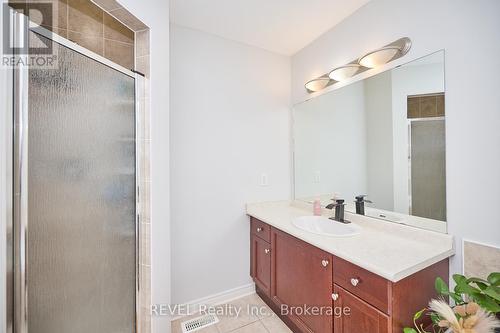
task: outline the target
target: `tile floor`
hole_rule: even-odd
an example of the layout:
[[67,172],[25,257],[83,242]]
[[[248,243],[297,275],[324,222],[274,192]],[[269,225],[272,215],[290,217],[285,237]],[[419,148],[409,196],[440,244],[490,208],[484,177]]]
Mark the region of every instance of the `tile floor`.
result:
[[[218,315],[220,322],[197,332],[204,333],[290,333],[292,332],[271,310],[258,295],[253,294],[227,303],[234,309],[241,309],[241,313],[238,315],[228,313],[224,315]],[[200,314],[182,318],[172,322],[172,333],[182,333],[181,323],[189,319],[199,317]]]

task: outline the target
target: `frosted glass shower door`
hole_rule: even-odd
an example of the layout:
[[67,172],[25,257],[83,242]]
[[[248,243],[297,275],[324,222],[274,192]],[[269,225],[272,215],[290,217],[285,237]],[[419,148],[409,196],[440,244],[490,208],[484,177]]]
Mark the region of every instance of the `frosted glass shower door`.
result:
[[445,149],[445,119],[427,119],[411,121],[410,135],[411,143],[411,177],[410,181],[411,189],[411,214],[417,216],[444,221],[446,221],[446,172]]
[[135,83],[134,78],[60,44],[52,42],[58,53],[58,69],[29,69],[28,88],[28,215],[27,260],[28,333],[127,333],[136,331],[136,186]]

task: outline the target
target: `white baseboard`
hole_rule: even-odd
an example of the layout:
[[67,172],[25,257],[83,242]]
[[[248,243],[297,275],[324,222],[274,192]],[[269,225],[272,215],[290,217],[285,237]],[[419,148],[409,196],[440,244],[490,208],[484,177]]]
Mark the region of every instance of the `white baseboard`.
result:
[[[181,305],[181,307],[189,309],[189,313],[196,313],[199,311],[200,305],[214,306],[227,303],[232,301],[255,293],[255,283],[251,283],[246,285],[235,288],[228,290],[212,295],[195,300],[191,301]],[[170,319],[173,321],[178,319],[183,316],[174,316]]]

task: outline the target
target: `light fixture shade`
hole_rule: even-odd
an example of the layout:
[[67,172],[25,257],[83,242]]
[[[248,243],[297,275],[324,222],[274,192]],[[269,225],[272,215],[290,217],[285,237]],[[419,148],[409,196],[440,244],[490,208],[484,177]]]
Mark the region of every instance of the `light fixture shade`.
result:
[[330,83],[330,79],[327,77],[323,76],[309,81],[305,84],[305,88],[309,91],[312,92],[316,92],[321,90],[325,88]]
[[370,68],[374,68],[385,64],[392,60],[395,56],[401,53],[401,48],[396,46],[388,46],[375,51],[369,53],[364,56],[359,60],[359,64],[364,67]]
[[361,66],[358,64],[347,64],[349,65],[342,66],[335,69],[330,72],[329,75],[330,79],[334,80],[339,82],[347,79],[352,77],[356,74],[357,74]]

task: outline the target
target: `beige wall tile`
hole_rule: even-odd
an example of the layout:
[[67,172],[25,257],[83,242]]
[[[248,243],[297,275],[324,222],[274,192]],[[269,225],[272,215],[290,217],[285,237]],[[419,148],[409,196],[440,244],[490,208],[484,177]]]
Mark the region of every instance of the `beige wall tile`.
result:
[[150,152],[151,146],[151,141],[147,140],[144,140],[143,151],[144,155],[142,169],[144,180],[148,181],[151,180],[151,150]]
[[[150,97],[149,92],[150,94],[150,82],[149,78],[145,78],[144,81],[145,93],[145,97],[147,101]],[[149,103],[147,106],[147,110],[149,107]],[[148,66],[149,68],[149,63]]]
[[146,308],[150,308],[151,304],[151,266],[141,265],[141,274],[140,293],[141,291],[140,297],[141,297],[140,301],[141,307]]
[[139,102],[141,102],[144,111],[143,114],[142,131],[143,139],[148,140],[150,139],[150,113],[147,107],[149,104],[149,99],[143,99]]
[[133,44],[128,44],[111,40],[106,39],[104,42],[104,56],[108,59],[128,69],[134,69],[134,48]]
[[66,29],[54,28],[51,30],[56,34],[62,37],[67,38],[68,38],[68,31]]
[[110,14],[117,18],[118,20],[134,31],[139,31],[147,29],[148,27],[129,12],[125,9],[124,8],[120,8],[115,10],[110,11]]
[[142,31],[136,32],[136,57],[140,57],[144,56],[149,55],[150,44],[150,33],[149,28],[148,30],[144,30]]
[[91,0],[99,6],[106,11],[116,10],[117,9],[122,8],[122,7],[117,1],[113,0]]
[[68,28],[69,30],[81,33],[86,36],[96,36],[103,37],[103,16],[104,12],[96,5],[88,0],[69,0],[68,3],[69,7],[68,16]]
[[151,255],[150,250],[151,252],[150,241],[151,234],[150,229],[150,224],[148,223],[141,223],[140,227],[141,229],[141,263],[145,265],[151,265]]
[[72,31],[68,31],[68,39],[76,43],[81,46],[90,50],[102,56],[104,55],[104,42],[102,38],[98,36],[86,36],[81,33]]
[[[67,29],[68,13],[68,9],[67,0],[30,0],[27,6],[31,9],[39,9],[36,11],[30,9],[30,19],[34,22],[47,28],[58,28]],[[49,7],[43,8],[37,6],[36,2],[43,3],[51,3],[53,7]]]
[[141,333],[147,333],[151,332],[151,317],[150,308],[142,308],[141,311]]
[[144,56],[136,58],[136,70],[140,72],[146,76],[146,78],[149,78],[150,76],[150,57],[148,56]]
[[420,99],[417,97],[408,97],[407,102],[407,118],[419,118],[420,116]]
[[437,116],[445,116],[445,96],[443,95],[438,95],[437,98]]
[[485,279],[491,272],[500,272],[500,248],[497,248],[479,244],[472,242],[464,241],[464,274],[468,277],[477,277]]
[[104,38],[107,39],[118,41],[130,44],[134,44],[134,32],[129,29],[116,19],[110,15],[104,12]]
[[422,96],[424,97],[420,97],[420,116],[423,117],[432,117],[436,116],[436,107],[437,105],[436,96]]

